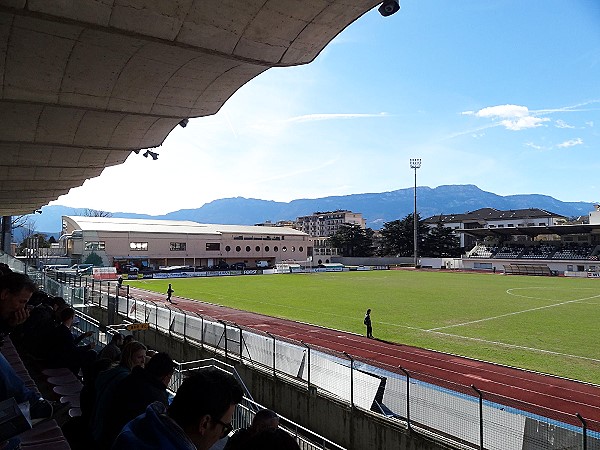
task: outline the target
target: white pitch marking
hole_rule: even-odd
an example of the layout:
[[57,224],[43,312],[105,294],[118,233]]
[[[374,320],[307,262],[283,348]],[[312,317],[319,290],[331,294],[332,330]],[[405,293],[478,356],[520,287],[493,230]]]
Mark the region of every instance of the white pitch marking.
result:
[[[425,331],[435,331],[467,325],[484,322],[510,316],[546,309],[552,308],[572,303],[576,303],[596,298],[600,298],[600,294],[594,296],[571,300],[557,303],[519,311],[512,312],[496,316],[489,317],[472,321],[455,324],[439,327],[431,328]],[[506,294],[528,298],[537,299],[537,297],[530,297],[514,294],[510,291],[523,288],[508,289]]]

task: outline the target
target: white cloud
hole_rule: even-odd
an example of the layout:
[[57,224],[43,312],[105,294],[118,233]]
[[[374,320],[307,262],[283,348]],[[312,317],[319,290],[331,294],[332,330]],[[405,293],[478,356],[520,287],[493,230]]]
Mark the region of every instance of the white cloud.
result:
[[489,118],[495,121],[500,119],[499,124],[510,130],[515,131],[543,126],[541,125],[551,119],[545,118],[537,117],[531,113],[527,107],[518,105],[507,104],[488,107],[484,108],[474,113],[471,111],[463,112],[464,115],[474,115],[481,118]]
[[383,112],[376,114],[353,113],[323,114],[312,114],[293,117],[285,120],[285,122],[304,122],[319,121],[328,120],[347,119],[366,118],[381,117],[385,117],[389,114]]
[[544,147],[535,144],[531,142],[528,142],[524,144],[525,146],[538,150],[542,150],[543,148]]
[[510,130],[517,131],[525,129],[533,128],[541,126],[543,122],[546,122],[550,120],[549,118],[541,118],[530,116],[522,117],[515,120],[502,120],[501,123],[506,128]]
[[568,140],[560,144],[557,144],[557,147],[560,148],[565,148],[572,147],[577,145],[581,145],[583,144],[583,140],[581,138],[578,138],[574,139]]
[[595,127],[594,126],[594,122],[592,121],[588,121],[586,122],[585,122],[587,126],[589,126],[591,128]]
[[500,105],[498,106],[486,107],[474,114],[478,117],[505,118],[512,118],[525,117],[529,115],[529,111],[527,107],[523,106],[513,105]]
[[573,126],[568,124],[564,121],[560,119],[555,121],[555,126],[558,128],[571,128],[569,129],[576,128]]

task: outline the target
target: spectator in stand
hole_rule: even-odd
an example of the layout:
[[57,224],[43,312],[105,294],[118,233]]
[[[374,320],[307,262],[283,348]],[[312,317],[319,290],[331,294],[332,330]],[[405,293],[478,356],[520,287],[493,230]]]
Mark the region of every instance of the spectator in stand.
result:
[[264,430],[271,429],[277,429],[279,425],[279,416],[273,411],[268,409],[264,409],[257,412],[252,420],[252,424],[248,427],[237,430],[228,440],[223,450],[242,450],[246,448],[251,438],[258,433]]
[[207,368],[199,370],[185,380],[179,388],[171,405],[167,408],[160,402],[155,402],[148,406],[145,412],[127,424],[117,438],[112,448],[114,450],[145,449],[196,450],[208,450],[220,439],[228,435],[232,428],[231,423],[236,405],[242,400],[243,394],[242,388],[232,375],[215,368]]
[[72,327],[75,316],[74,308],[66,307],[59,312],[61,324],[56,327],[50,338],[50,349],[48,363],[50,367],[67,367],[77,376],[81,368],[90,364],[97,358],[97,352],[92,348],[96,345],[93,342],[85,345],[77,345],[84,339],[92,335],[91,331],[83,333],[75,338],[72,332]]
[[29,309],[26,308],[26,304],[37,289],[35,283],[26,275],[12,272],[4,275],[0,276],[0,335],[8,335],[16,326],[25,322],[29,316]]
[[[18,273],[10,272],[0,276],[0,332],[4,337],[16,326],[22,324],[29,317],[29,313],[25,306],[37,288],[34,282],[26,275]],[[27,387],[4,356],[0,354],[0,401],[13,397],[18,403],[29,402],[30,406],[30,418],[34,419],[51,417],[53,413],[53,403],[42,398],[40,394]]]
[[248,446],[243,448],[247,450],[300,450],[299,445],[295,438],[285,431],[281,429],[267,429],[260,432],[250,439]]
[[144,367],[138,366],[133,368],[130,374],[117,384],[111,401],[108,407],[107,422],[105,426],[105,435],[103,441],[108,449],[125,424],[146,411],[147,406],[156,401],[161,402],[164,406],[168,406],[168,394],[167,389],[175,368],[175,363],[167,353],[155,353]]
[[129,343],[134,340],[134,336],[132,335],[125,335],[123,339],[123,341],[122,348],[123,348]]
[[8,265],[4,263],[0,263],[0,276],[5,274],[12,273],[12,271]]
[[110,342],[100,351],[99,356],[101,358],[105,358],[109,359],[114,362],[119,361],[121,356],[121,348],[123,344],[123,335],[120,333],[114,333],[111,337]]
[[96,398],[93,416],[91,422],[91,428],[93,439],[97,444],[101,444],[104,433],[104,428],[109,413],[108,406],[112,398],[116,385],[128,375],[134,367],[141,366],[143,367],[145,362],[146,347],[138,341],[131,341],[123,348],[121,358],[119,365],[100,373],[95,382]]

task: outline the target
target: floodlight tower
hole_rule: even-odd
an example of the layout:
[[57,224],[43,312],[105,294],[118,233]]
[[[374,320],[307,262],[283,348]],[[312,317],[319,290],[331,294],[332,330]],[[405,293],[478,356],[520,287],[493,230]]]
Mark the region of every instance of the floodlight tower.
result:
[[413,215],[414,237],[413,235],[414,243],[414,267],[417,268],[418,262],[418,246],[417,215],[417,171],[421,166],[421,158],[410,158],[410,166],[414,171],[414,211]]

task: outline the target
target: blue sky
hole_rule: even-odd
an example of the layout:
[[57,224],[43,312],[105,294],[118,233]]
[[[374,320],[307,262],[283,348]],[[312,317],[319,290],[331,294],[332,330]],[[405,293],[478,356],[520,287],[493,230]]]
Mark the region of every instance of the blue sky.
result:
[[159,149],[157,162],[133,153],[123,165],[107,169],[100,175],[52,203],[66,206],[156,214],[200,206],[215,199],[238,196],[278,201],[371,192],[384,192],[413,186],[415,176],[409,165],[409,158],[422,158],[417,185],[433,187],[449,184],[472,184],[501,195],[537,193],[549,195],[564,201],[600,201],[600,0],[401,0],[401,11],[385,19],[374,9],[349,26],[310,64],[298,67],[271,69],[242,87],[215,116],[192,119],[186,128],[176,127]]

